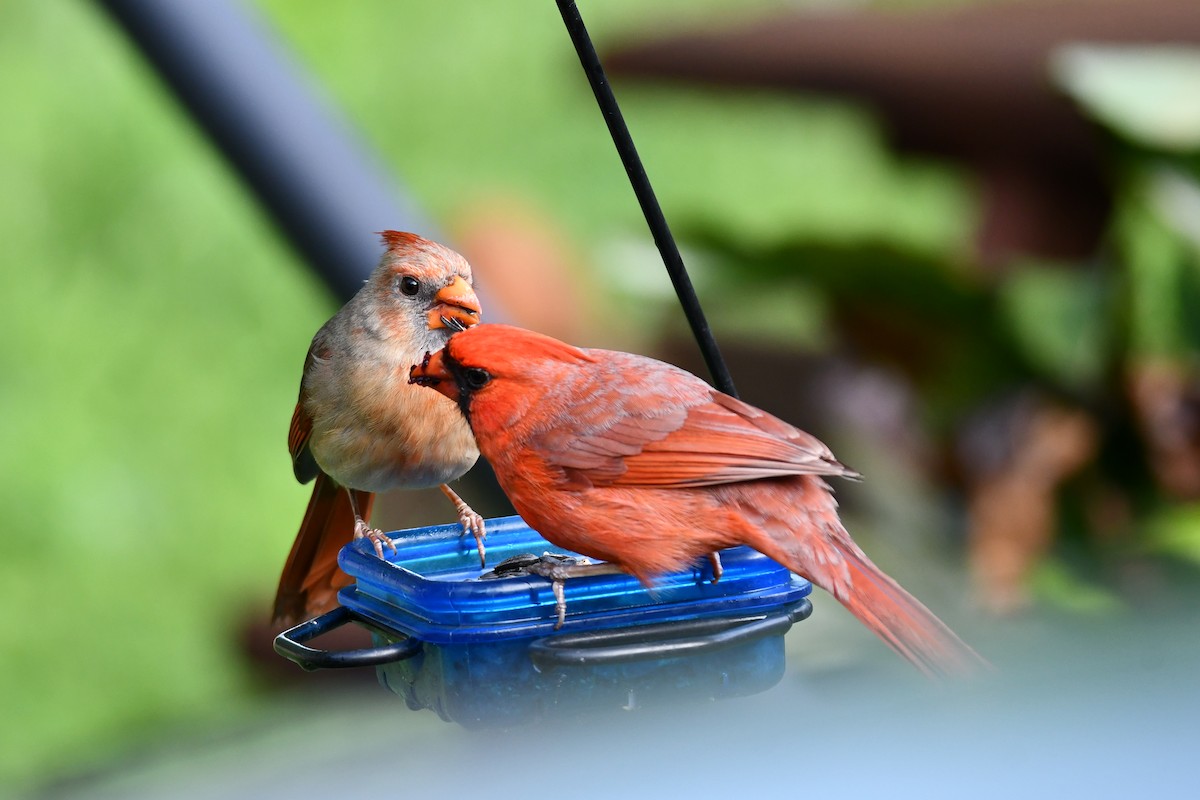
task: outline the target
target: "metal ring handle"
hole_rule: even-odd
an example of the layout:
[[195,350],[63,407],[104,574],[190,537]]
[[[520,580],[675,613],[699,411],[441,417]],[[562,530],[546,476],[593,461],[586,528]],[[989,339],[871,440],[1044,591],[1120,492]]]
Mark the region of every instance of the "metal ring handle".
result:
[[339,606],[333,610],[280,633],[274,639],[273,647],[278,654],[294,662],[306,670],[376,666],[397,662],[412,657],[422,650],[422,640],[408,637],[389,645],[341,651],[331,651],[307,647],[302,643],[362,617],[343,606]]
[[679,622],[659,623],[629,628],[560,635],[537,640],[530,645],[530,656],[537,666],[570,666],[610,664],[700,653],[743,644],[766,636],[783,634],[795,623],[808,617],[812,611],[812,603],[805,598],[789,608],[767,614],[726,618],[708,618]]

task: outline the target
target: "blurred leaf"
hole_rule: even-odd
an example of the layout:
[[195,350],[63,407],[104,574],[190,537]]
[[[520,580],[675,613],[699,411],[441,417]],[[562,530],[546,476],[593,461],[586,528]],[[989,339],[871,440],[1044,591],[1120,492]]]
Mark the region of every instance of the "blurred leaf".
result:
[[1076,44],[1062,47],[1052,54],[1050,68],[1055,82],[1083,107],[1088,114],[1129,140],[1156,149],[1180,152],[1200,150],[1200,48],[1180,46],[1128,46]]
[[[724,252],[698,247],[683,247],[682,252],[691,280],[699,295],[713,301],[706,304],[706,318],[720,337],[734,337],[746,342],[783,345],[793,349],[820,350],[829,345],[829,312],[824,294],[803,279],[765,280],[746,264]],[[650,241],[630,237],[611,240],[601,251],[611,288],[620,294],[620,307],[633,319],[653,319],[652,329],[659,335],[666,326],[688,339],[686,320],[679,311],[679,302],[669,282],[662,280],[663,267],[660,254]]]
[[1161,507],[1146,523],[1145,543],[1151,551],[1200,564],[1200,504],[1182,504]]
[[690,223],[682,229],[717,257],[711,265],[723,273],[722,281],[739,280],[773,292],[797,283],[820,296],[821,322],[827,329],[819,340],[865,361],[893,369],[910,381],[921,396],[922,413],[930,431],[938,436],[983,400],[1031,378],[1030,368],[1011,340],[1010,330],[998,320],[994,297],[982,283],[949,256],[902,249],[873,242],[831,243],[794,240],[773,248],[743,246],[718,223],[700,228]]
[[1146,189],[1151,206],[1160,220],[1176,234],[1186,241],[1195,250],[1200,253],[1200,170],[1188,172],[1178,167],[1163,166],[1149,168]]
[[1028,262],[1013,268],[998,289],[999,306],[1002,320],[1013,329],[1014,338],[1031,365],[1051,381],[1077,389],[1100,380],[1105,362],[1109,316],[1106,312],[1107,299],[1105,289],[1096,273]]
[[1072,572],[1061,562],[1051,557],[1040,561],[1031,578],[1031,588],[1035,595],[1046,604],[1072,613],[1094,615],[1110,615],[1125,608],[1114,592],[1083,580]]
[[1119,196],[1113,230],[1125,265],[1129,347],[1135,356],[1164,356],[1174,358],[1193,358],[1200,349],[1200,317],[1194,310],[1200,307],[1200,249],[1163,216],[1164,199],[1161,180],[1156,183],[1154,176],[1162,173],[1136,171]]
[[[445,220],[476,194],[498,189],[526,194],[594,248],[617,231],[647,236],[641,213],[557,13],[540,0],[475,4],[468,20],[433,2],[355,4],[356,11],[331,12],[327,3],[310,0],[260,0],[289,41],[315,68],[347,110],[435,215]],[[828,242],[852,242],[866,238],[900,248],[940,254],[967,248],[976,210],[970,190],[960,172],[931,160],[897,158],[873,115],[850,103],[792,93],[703,90],[617,79],[613,86],[668,220],[720,225],[741,243],[778,242],[800,235]],[[758,10],[789,5],[787,0],[608,0],[582,9],[599,50],[659,31],[712,24],[723,16],[745,21]]]
[[829,311],[826,297],[805,280],[766,282],[735,280],[739,272],[736,265],[730,265],[721,275],[721,279],[710,278],[699,287],[707,296],[720,299],[710,306],[707,316],[713,328],[725,336],[768,344],[783,344],[795,349],[818,351],[827,349],[831,345]]
[[667,213],[690,228],[718,229],[740,247],[782,247],[802,240],[830,246],[852,246],[863,242],[944,259],[967,250],[977,209],[962,173],[940,163],[897,157],[883,138],[879,123],[863,109],[825,99],[780,94],[647,88],[634,85],[628,91],[630,114],[643,156]]

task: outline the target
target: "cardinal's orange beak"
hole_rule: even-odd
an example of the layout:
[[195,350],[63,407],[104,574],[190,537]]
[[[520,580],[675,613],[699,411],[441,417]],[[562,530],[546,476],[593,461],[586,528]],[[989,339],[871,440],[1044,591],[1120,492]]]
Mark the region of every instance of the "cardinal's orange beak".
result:
[[434,303],[428,313],[428,328],[450,328],[456,330],[464,330],[477,324],[480,320],[481,308],[473,289],[464,278],[456,275],[451,283],[438,291],[434,297]]
[[409,383],[432,388],[456,402],[459,398],[459,390],[456,382],[445,367],[444,358],[444,350],[440,350],[435,353],[426,353],[421,363],[410,368]]

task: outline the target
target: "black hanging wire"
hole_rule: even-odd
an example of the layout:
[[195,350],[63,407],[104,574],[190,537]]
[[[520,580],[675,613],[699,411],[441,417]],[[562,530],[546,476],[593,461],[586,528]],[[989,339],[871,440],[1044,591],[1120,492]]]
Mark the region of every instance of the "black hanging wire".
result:
[[633,188],[689,324],[696,339],[716,388],[736,397],[735,387],[700,304],[681,256],[643,166],[609,83],[576,4],[573,0],[555,0]]

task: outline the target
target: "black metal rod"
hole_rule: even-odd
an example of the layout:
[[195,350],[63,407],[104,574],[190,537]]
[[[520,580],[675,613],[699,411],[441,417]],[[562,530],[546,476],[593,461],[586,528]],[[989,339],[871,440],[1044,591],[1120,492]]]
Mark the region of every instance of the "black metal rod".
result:
[[711,331],[681,256],[651,185],[609,83],[576,4],[573,0],[555,0],[619,154],[689,324],[697,341],[715,386],[725,393],[736,396],[734,384]]
[[128,34],[202,128],[241,175],[288,239],[343,302],[355,293],[378,261],[380,250],[375,231],[396,227],[436,237],[437,232],[336,108],[321,101],[301,67],[249,4],[230,0],[97,0]]

